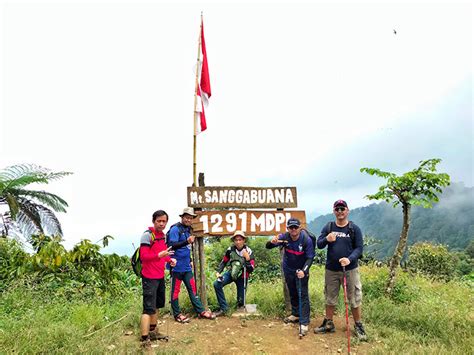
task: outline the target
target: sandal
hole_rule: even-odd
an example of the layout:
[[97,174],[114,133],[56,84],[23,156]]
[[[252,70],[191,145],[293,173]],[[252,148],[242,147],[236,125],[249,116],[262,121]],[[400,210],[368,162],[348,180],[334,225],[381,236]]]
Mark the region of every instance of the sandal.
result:
[[198,316],[199,318],[203,318],[212,320],[216,318],[216,315],[209,311],[205,311],[201,312]]
[[175,315],[175,320],[180,323],[186,323],[190,322],[190,319],[181,313],[176,316]]

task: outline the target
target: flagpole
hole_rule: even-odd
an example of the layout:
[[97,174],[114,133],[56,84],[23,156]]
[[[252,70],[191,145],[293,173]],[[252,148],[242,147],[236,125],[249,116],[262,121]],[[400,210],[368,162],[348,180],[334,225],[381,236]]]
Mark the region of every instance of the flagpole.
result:
[[196,137],[197,125],[196,119],[197,101],[197,93],[199,82],[200,59],[201,49],[202,23],[203,25],[203,14],[201,11],[201,23],[200,27],[198,44],[197,63],[196,71],[195,86],[194,110],[193,115],[194,126],[193,137],[193,184],[196,188],[197,186],[196,160],[197,141]]

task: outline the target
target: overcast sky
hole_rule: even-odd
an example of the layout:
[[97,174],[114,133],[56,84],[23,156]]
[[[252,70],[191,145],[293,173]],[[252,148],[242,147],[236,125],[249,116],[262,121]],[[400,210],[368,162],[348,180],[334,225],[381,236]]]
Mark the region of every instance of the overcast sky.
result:
[[473,186],[473,8],[471,3],[366,3],[319,2],[294,4],[289,2],[233,4],[132,1],[1,1],[0,12],[1,73],[0,167],[30,162],[58,171],[70,171],[75,174],[46,187],[68,200],[68,213],[59,215],[67,248],[84,238],[96,241],[108,233],[116,238],[111,249],[130,254],[156,209],[166,209],[173,224],[186,203],[186,187],[192,184],[193,89],[201,10],[203,10],[212,94],[207,112],[208,130],[198,136],[198,172],[205,172],[207,186],[297,186],[299,209],[306,210],[308,220],[331,211],[332,201],[344,197],[352,209],[371,203],[363,197],[374,192],[383,180],[358,172],[365,166],[401,173],[415,168],[421,159],[443,158],[438,170],[449,173],[452,179]]

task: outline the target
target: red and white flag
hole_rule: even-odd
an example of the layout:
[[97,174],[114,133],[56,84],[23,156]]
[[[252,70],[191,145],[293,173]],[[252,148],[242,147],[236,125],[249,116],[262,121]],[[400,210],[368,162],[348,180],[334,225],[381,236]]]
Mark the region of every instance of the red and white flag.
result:
[[198,66],[198,84],[196,88],[197,102],[195,115],[196,123],[195,128],[196,126],[196,135],[206,130],[207,126],[205,113],[205,109],[208,105],[208,101],[211,96],[211,90],[207,58],[205,41],[204,37],[204,33],[203,22],[201,24],[201,47],[200,62]]

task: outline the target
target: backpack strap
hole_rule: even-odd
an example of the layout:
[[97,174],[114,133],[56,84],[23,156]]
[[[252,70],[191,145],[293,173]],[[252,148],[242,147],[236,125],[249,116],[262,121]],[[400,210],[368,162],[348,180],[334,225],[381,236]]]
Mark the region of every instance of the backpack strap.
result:
[[[354,223],[351,221],[349,221],[348,225],[349,235],[351,239],[353,246],[355,245],[355,236]],[[335,222],[331,221],[327,223],[326,228],[328,230],[328,234],[331,233]]]
[[355,246],[355,236],[354,223],[351,221],[350,220],[348,225],[349,233],[353,246]]
[[333,227],[333,223],[334,222],[330,221],[326,224],[326,229],[328,230],[328,234],[332,232]]
[[302,229],[300,233],[303,235],[303,244],[302,242],[303,249],[306,249],[307,243],[308,245],[308,240],[310,237],[307,231],[305,230],[307,229]]

